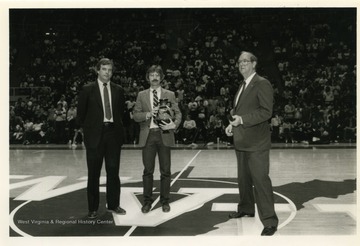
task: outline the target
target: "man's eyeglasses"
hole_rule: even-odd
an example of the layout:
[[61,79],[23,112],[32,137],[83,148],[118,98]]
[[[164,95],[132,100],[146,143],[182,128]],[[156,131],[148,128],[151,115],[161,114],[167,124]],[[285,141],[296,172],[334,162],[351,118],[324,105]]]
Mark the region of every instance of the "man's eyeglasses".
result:
[[238,63],[241,64],[246,65],[252,62],[249,60],[238,60]]

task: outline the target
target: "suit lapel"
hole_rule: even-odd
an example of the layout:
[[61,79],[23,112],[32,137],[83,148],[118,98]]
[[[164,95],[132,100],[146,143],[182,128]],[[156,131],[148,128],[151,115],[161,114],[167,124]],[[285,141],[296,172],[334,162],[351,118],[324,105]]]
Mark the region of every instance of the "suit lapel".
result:
[[101,95],[99,85],[97,81],[94,84],[93,91],[95,99],[99,106],[100,106],[101,110],[103,110],[102,103]]
[[236,108],[237,104],[237,99],[240,92],[240,90],[244,83],[244,81],[242,81],[239,86],[236,94],[235,95],[233,102],[233,108]]
[[145,98],[146,106],[147,104],[149,110],[151,111],[152,110],[152,106],[150,100],[150,88],[146,90],[145,94]]
[[115,111],[114,109],[116,109],[113,107],[116,107],[114,103],[115,102],[117,101],[116,95],[117,97],[118,93],[116,93],[116,89],[115,85],[111,82],[110,81],[111,91],[111,101],[112,113],[116,112]]
[[[239,98],[239,102],[235,105],[236,102],[234,100],[234,106],[235,104],[234,108],[237,108],[250,92],[252,88],[258,79],[258,75],[256,73],[255,75],[251,80],[247,87],[246,87],[244,92],[243,90],[241,97]],[[239,92],[238,90],[238,93],[235,95],[237,96]],[[241,87],[242,86],[238,87],[241,88]],[[236,98],[235,99],[236,101]]]
[[254,85],[254,84],[257,80],[257,73],[252,79],[249,84],[246,88],[241,97],[242,98],[246,97],[246,96],[251,90]]
[[167,97],[165,96],[166,94],[166,92],[164,91],[162,87],[160,88],[161,92],[160,99],[163,99]]

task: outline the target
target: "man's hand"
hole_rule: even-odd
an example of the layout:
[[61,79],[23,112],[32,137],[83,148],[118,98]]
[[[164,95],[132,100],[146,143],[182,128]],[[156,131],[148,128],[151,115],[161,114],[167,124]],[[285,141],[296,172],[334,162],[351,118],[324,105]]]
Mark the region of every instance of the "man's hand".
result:
[[241,116],[237,115],[235,115],[231,116],[235,119],[232,121],[230,121],[230,123],[231,125],[236,127],[237,126],[241,124],[242,124],[242,120]]
[[168,123],[163,120],[160,122],[159,127],[163,130],[168,130],[175,129],[176,127],[175,123],[170,119],[169,118],[170,122]]
[[151,113],[153,118],[155,118],[159,110],[159,107],[155,107],[153,108]]
[[233,135],[232,129],[234,127],[230,124],[225,128],[225,132],[228,137],[234,136]]

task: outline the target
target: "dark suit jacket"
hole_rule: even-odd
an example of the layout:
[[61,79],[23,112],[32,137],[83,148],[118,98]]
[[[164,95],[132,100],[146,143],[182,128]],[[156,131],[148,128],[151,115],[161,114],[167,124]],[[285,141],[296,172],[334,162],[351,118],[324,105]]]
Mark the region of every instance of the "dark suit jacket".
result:
[[237,105],[235,105],[236,96],[234,100],[234,108],[231,115],[237,115],[242,116],[243,124],[233,128],[234,142],[235,149],[243,151],[254,151],[270,149],[271,147],[271,137],[270,126],[268,122],[272,115],[273,103],[273,88],[268,80],[256,74],[250,82],[241,96]]
[[[139,146],[141,147],[145,146],[149,132],[150,125],[152,118],[146,120],[146,113],[152,111],[152,107],[150,101],[150,89],[146,89],[146,90],[139,92],[133,112],[134,121],[139,122],[140,126]],[[178,105],[176,101],[174,92],[161,88],[161,99],[168,99],[172,106],[171,107],[174,113],[174,122],[177,128],[180,124],[182,115],[179,109]],[[175,142],[174,130],[169,130],[170,133],[165,133],[161,132],[162,139],[165,146],[174,146]]]
[[[95,148],[99,143],[103,126],[103,121],[104,115],[100,91],[98,84],[98,82],[95,82],[84,85],[78,99],[77,114],[77,123],[83,128],[84,138],[84,142],[86,147]],[[124,131],[122,119],[125,107],[125,102],[124,93],[122,87],[118,85],[111,82],[110,84],[111,88],[112,112],[114,122],[114,126],[116,133],[120,146],[123,144],[124,135]]]

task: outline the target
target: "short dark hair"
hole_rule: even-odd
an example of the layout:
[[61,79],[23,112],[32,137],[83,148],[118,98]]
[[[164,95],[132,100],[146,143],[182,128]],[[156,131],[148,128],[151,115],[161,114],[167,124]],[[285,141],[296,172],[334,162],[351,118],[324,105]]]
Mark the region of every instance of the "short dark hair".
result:
[[152,66],[148,68],[146,75],[146,80],[149,81],[149,74],[155,72],[159,74],[160,76],[160,80],[163,80],[165,76],[163,72],[162,67],[159,65],[152,65]]
[[108,58],[103,58],[101,59],[100,59],[96,65],[96,71],[99,71],[101,67],[101,65],[111,65],[113,70],[113,73],[115,69],[114,64],[112,60]]

